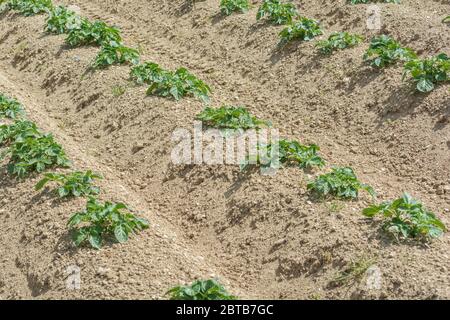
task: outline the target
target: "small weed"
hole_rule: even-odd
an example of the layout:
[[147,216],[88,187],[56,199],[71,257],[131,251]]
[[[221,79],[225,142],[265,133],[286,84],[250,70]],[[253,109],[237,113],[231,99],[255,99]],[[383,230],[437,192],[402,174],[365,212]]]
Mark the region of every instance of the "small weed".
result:
[[348,285],[352,283],[359,282],[370,267],[376,263],[376,261],[374,258],[370,258],[363,257],[356,261],[352,261],[343,271],[339,272],[336,276],[331,282],[333,285],[337,286]]
[[114,97],[118,97],[123,95],[126,91],[126,87],[118,85],[112,88],[112,93]]

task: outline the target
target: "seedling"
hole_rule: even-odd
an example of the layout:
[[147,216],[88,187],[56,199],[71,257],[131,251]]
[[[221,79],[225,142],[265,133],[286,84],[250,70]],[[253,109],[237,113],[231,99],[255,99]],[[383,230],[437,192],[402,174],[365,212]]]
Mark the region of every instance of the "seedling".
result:
[[250,114],[248,110],[244,107],[223,106],[219,108],[215,108],[207,107],[200,113],[196,117],[196,119],[202,121],[206,126],[222,129],[241,129],[245,130],[252,129],[260,129],[264,127],[270,126],[270,123],[266,121],[260,120]]
[[383,68],[398,61],[409,61],[417,58],[417,56],[412,49],[401,46],[398,42],[394,40],[390,37],[386,35],[380,35],[382,36],[374,37],[371,41],[371,43],[369,48],[364,55],[364,60],[369,62],[373,66],[379,68]]
[[47,12],[54,7],[51,0],[9,0],[8,5],[9,9],[17,11],[21,14],[25,16],[30,16],[38,14]]
[[450,23],[450,16],[448,16],[446,17],[441,21],[444,23]]
[[294,18],[298,16],[297,8],[292,3],[288,3],[284,4],[279,0],[264,0],[258,10],[256,19],[258,20],[262,19],[266,15],[270,21],[275,24],[280,25],[284,24],[288,24],[292,22]]
[[105,238],[113,238],[120,243],[125,243],[128,239],[130,234],[134,234],[148,228],[149,224],[147,220],[137,217],[131,213],[126,205],[122,203],[116,203],[106,202],[103,204],[93,197],[89,197],[85,211],[75,213],[69,220],[68,225],[72,233],[74,243],[77,247],[88,242],[94,249],[100,249],[103,243]]
[[90,170],[89,170],[85,172],[76,171],[68,174],[50,173],[46,174],[43,179],[38,182],[34,188],[38,191],[42,189],[42,188],[50,182],[54,182],[60,186],[56,190],[56,191],[60,198],[71,197],[79,197],[84,196],[99,195],[100,189],[93,185],[94,180],[103,178],[98,174],[94,173]]
[[35,123],[27,120],[16,120],[14,123],[9,125],[5,124],[0,126],[0,146],[4,145],[8,145],[16,141],[22,141],[27,138],[37,138],[43,135],[38,129]]
[[51,33],[62,34],[67,33],[73,30],[81,28],[82,18],[74,12],[69,10],[63,6],[59,6],[54,8],[49,11],[49,16],[47,20],[46,31]]
[[59,144],[55,142],[51,133],[36,137],[28,137],[20,139],[16,139],[10,146],[8,150],[1,156],[10,155],[9,163],[7,167],[8,173],[21,179],[32,172],[37,172],[39,173],[50,167],[68,167],[70,163],[66,156],[65,152]]
[[239,12],[244,13],[248,11],[250,6],[248,0],[221,0],[220,5],[221,12],[226,15],[230,15],[234,12]]
[[229,294],[223,286],[216,280],[212,279],[208,280],[198,280],[187,286],[178,286],[171,289],[165,294],[170,296],[170,300],[236,300],[237,298]]
[[352,283],[359,282],[363,277],[371,266],[375,264],[375,259],[363,257],[356,261],[352,261],[343,271],[339,272],[336,276],[331,282],[332,284],[337,286],[348,285]]
[[348,3],[353,4],[360,4],[377,3],[381,2],[386,3],[392,3],[399,4],[400,2],[400,0],[347,0]]
[[154,94],[165,97],[170,96],[178,100],[185,96],[190,94],[200,99],[206,103],[210,101],[208,95],[211,91],[210,87],[191,73],[186,68],[179,68],[174,73],[170,72],[166,72],[162,74],[162,78],[158,81],[152,82],[146,93],[150,95]]
[[122,42],[122,40],[119,29],[109,26],[105,23],[101,21],[97,21],[93,23],[82,17],[79,27],[74,29],[70,30],[66,39],[66,43],[71,46],[77,46],[94,44],[104,46],[113,46],[118,47]]
[[112,45],[108,45],[102,46],[101,50],[96,57],[92,65],[94,69],[104,68],[111,65],[116,64],[130,64],[134,65],[139,63],[140,56],[138,51],[134,49],[124,46],[120,44],[116,44]]
[[301,17],[291,23],[280,32],[281,42],[285,43],[296,39],[304,41],[309,41],[323,33],[317,21],[305,17]]
[[17,101],[15,99],[9,98],[0,93],[0,119],[6,117],[4,118],[14,119],[18,118],[24,115],[24,110],[22,105]]
[[373,205],[363,210],[364,215],[371,218],[380,213],[385,220],[382,226],[382,229],[397,240],[410,238],[422,241],[429,241],[433,238],[439,237],[446,231],[446,227],[432,212],[428,210],[418,201],[412,198],[408,193],[404,193],[401,197],[393,201],[384,202],[379,205]]
[[316,45],[319,49],[322,54],[328,55],[332,54],[336,50],[342,50],[346,48],[350,48],[356,46],[364,40],[364,37],[359,35],[353,34],[346,32],[335,32],[330,35],[327,40],[319,41]]
[[404,66],[404,72],[403,79],[409,74],[412,78],[416,85],[418,91],[426,93],[431,91],[435,88],[435,84],[442,82],[446,82],[450,81],[450,58],[445,54],[443,53],[436,56],[424,59],[417,59],[407,62]]
[[303,169],[308,169],[314,167],[314,166],[321,167],[325,164],[324,160],[319,156],[318,151],[321,149],[316,145],[303,145],[298,142],[299,141],[282,139],[276,143],[265,145],[258,145],[258,154],[248,156],[245,162],[241,166],[241,170],[247,169],[249,165],[257,165],[266,168],[278,168],[282,165],[297,165]]
[[373,197],[375,197],[375,193],[372,187],[362,183],[358,180],[352,168],[346,167],[334,167],[331,172],[317,177],[315,181],[308,184],[306,188],[319,197],[324,198],[333,197],[339,199],[357,199],[359,195],[359,190],[365,190]]
[[131,79],[135,81],[138,84],[146,84],[150,85],[156,83],[162,82],[164,78],[168,76],[167,74],[168,72],[160,67],[158,64],[151,62],[146,62],[132,67],[130,75]]

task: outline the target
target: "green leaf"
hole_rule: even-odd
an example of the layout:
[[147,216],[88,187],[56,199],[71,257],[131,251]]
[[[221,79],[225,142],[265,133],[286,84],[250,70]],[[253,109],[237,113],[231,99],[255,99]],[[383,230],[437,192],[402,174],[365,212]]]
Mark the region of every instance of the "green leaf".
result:
[[128,234],[124,226],[125,225],[120,224],[116,226],[114,230],[115,238],[116,238],[118,242],[123,243],[127,241],[128,239]]
[[430,80],[426,79],[421,79],[417,84],[417,89],[421,92],[427,93],[432,91],[434,89],[434,85]]

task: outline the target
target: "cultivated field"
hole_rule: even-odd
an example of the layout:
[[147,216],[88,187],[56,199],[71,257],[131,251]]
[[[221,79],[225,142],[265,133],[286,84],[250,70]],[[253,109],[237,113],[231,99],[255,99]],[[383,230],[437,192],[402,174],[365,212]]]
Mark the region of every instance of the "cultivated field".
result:
[[[450,299],[450,289],[450,145],[450,17],[450,0],[352,1],[341,0],[245,1],[222,1],[91,0],[56,1],[36,0],[0,1],[0,299],[165,299],[184,294],[182,288],[166,295],[169,289],[198,280],[216,279],[227,290],[218,296],[229,298],[228,293],[240,299]],[[270,128],[279,130],[281,159],[275,174],[265,176],[260,169],[275,165],[247,156],[247,164],[173,163],[173,133],[182,128],[192,132],[199,121],[205,127],[261,131]]]

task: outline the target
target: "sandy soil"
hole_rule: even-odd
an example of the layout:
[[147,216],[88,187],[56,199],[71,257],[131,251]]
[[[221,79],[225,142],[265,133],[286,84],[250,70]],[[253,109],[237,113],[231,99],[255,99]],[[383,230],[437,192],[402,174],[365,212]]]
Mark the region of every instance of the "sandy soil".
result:
[[[98,49],[93,47],[69,49],[64,46],[64,37],[44,34],[45,16],[25,17],[10,13],[0,15],[0,91],[18,98],[25,106],[31,119],[57,136],[79,169],[95,169],[107,177],[101,184],[105,200],[125,201],[151,221],[151,228],[125,244],[109,246],[99,251],[73,248],[68,238],[66,223],[72,213],[84,207],[84,200],[60,202],[48,194],[38,194],[32,189],[39,176],[19,183],[6,176],[4,165],[0,170],[0,297],[6,299],[35,298],[162,298],[168,288],[201,277],[217,276],[231,292],[243,298],[298,299],[365,299],[374,298],[407,299],[450,298],[449,234],[428,246],[393,243],[379,232],[378,224],[363,218],[360,212],[371,200],[364,195],[356,202],[313,203],[306,192],[306,184],[318,171],[306,173],[289,167],[271,178],[254,173],[243,177],[236,166],[173,166],[170,160],[172,131],[177,128],[192,128],[195,115],[204,107],[200,101],[188,98],[177,102],[157,97],[145,97],[145,87],[134,87],[128,80],[129,67],[114,67],[93,73],[85,72]],[[191,5],[191,1],[82,0],[60,2],[79,6],[83,17],[104,20],[121,28],[127,45],[141,48],[145,60],[152,60],[171,70],[184,65],[213,87],[212,104],[245,104],[256,116],[271,120],[284,136],[318,144],[329,165],[352,165],[362,181],[374,186],[381,200],[396,198],[405,190],[420,199],[450,226],[450,97],[448,85],[443,85],[428,95],[414,93],[409,85],[401,81],[402,69],[400,64],[376,73],[362,62],[362,56],[369,43],[337,53],[328,59],[319,57],[312,43],[300,43],[281,51],[276,49],[280,27],[256,21],[257,1],[249,13],[223,17],[219,14],[218,1],[208,0]],[[403,0],[401,5],[383,5],[384,31],[424,56],[450,51],[450,28],[440,22],[450,11],[449,1]],[[343,30],[360,33],[369,38],[375,33],[366,29],[366,6],[349,6],[343,1],[294,1],[302,14],[320,20],[326,32],[322,39],[334,31]],[[329,284],[338,272],[360,257],[371,257],[382,274],[381,288],[369,290],[364,279],[339,288]],[[66,290],[66,269],[72,265],[81,266],[81,290]],[[113,89],[119,86],[127,89],[122,96],[113,95]]]

